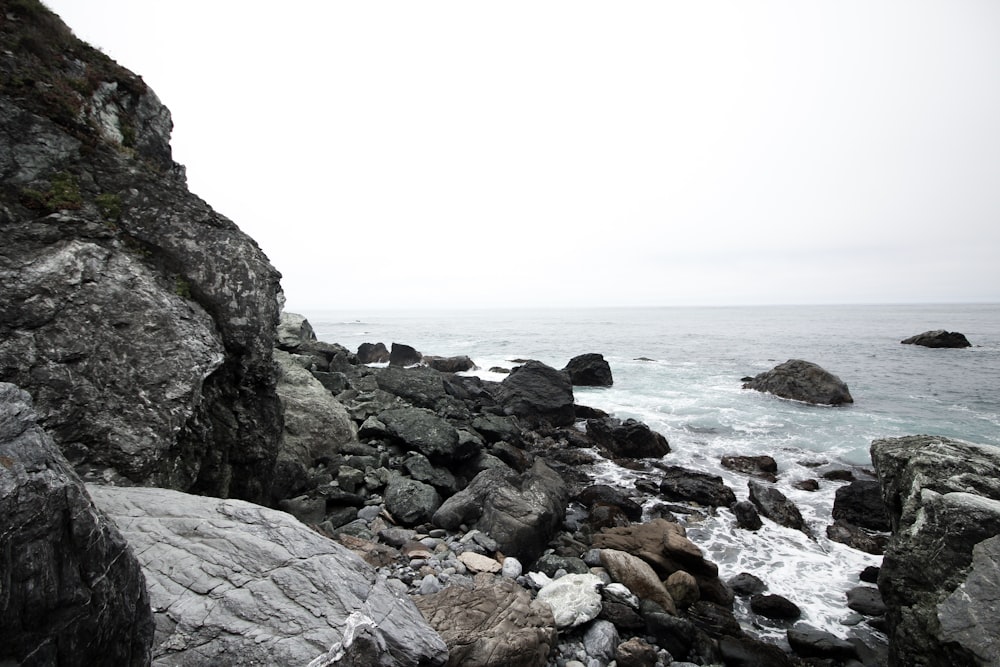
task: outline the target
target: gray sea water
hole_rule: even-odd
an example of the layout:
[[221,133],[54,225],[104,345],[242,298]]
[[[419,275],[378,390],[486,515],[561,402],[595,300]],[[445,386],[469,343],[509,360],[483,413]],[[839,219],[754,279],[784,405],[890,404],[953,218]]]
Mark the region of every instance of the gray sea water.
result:
[[[842,635],[868,632],[845,608],[845,591],[858,584],[857,574],[867,565],[878,565],[881,559],[825,539],[835,492],[841,483],[822,480],[819,492],[794,490],[791,483],[834,467],[870,465],[869,449],[872,439],[915,434],[941,435],[977,443],[1000,445],[1000,304],[951,305],[820,306],[439,311],[304,311],[321,340],[339,343],[354,351],[362,342],[406,343],[426,354],[471,356],[483,378],[503,380],[491,367],[511,368],[513,359],[532,358],[561,369],[576,354],[601,352],[613,368],[614,386],[606,389],[575,389],[577,402],[643,421],[666,436],[671,446],[668,462],[722,475],[742,500],[747,497],[746,477],[723,470],[718,462],[723,455],[771,455],[779,462],[779,488],[800,507],[816,538],[769,523],[756,533],[734,529],[735,520],[727,510],[688,522],[689,536],[717,563],[724,578],[745,570],[763,578],[771,591],[790,598],[804,609],[803,623]],[[761,372],[794,357],[814,362],[847,382],[855,404],[833,408],[807,405],[741,389],[740,378]],[[902,339],[933,328],[963,332],[974,346],[966,349],[934,349],[899,344]],[[607,482],[631,486],[637,474],[607,463],[597,466],[593,475]],[[783,636],[783,629],[743,613],[744,623],[757,623],[760,633]]]

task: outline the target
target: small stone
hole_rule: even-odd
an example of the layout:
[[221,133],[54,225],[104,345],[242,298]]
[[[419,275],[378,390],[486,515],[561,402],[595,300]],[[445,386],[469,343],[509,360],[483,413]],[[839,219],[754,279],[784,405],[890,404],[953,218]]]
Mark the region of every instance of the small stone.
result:
[[519,560],[513,557],[506,557],[503,561],[501,570],[502,576],[513,579],[515,579],[520,576],[523,570],[522,566]]
[[543,587],[537,594],[537,599],[548,603],[552,609],[557,628],[574,627],[593,620],[601,612],[601,596],[598,591],[599,579],[593,575],[587,574],[567,574]]
[[418,591],[419,595],[425,595],[437,593],[443,589],[442,583],[440,581],[435,575],[429,574],[424,576],[420,583]]
[[502,567],[500,563],[493,559],[486,556],[469,551],[458,554],[458,560],[464,564],[468,569],[477,572],[481,572],[496,573],[501,571]]

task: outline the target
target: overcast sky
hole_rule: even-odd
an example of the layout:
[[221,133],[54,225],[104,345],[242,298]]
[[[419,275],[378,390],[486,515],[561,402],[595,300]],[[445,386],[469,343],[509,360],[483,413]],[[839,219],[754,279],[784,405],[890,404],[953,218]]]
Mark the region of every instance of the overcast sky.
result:
[[660,305],[1000,301],[1000,2],[988,0],[649,2],[366,2],[207,0],[44,0],[77,34],[144,78],[172,111],[174,159],[187,166],[190,188],[255,238],[282,275],[289,310],[377,307]]

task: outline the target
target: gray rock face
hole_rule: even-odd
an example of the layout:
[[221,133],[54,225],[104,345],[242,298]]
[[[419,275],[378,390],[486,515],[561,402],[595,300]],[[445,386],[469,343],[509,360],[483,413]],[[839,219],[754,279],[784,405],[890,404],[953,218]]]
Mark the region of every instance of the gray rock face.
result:
[[89,486],[97,505],[111,516],[139,557],[146,579],[157,628],[152,657],[158,665],[274,664],[305,665],[343,641],[349,618],[356,613],[371,619],[380,630],[386,648],[378,664],[403,665],[440,665],[448,658],[443,641],[426,623],[408,597],[379,578],[375,571],[349,550],[311,530],[288,515],[241,501],[198,497],[164,489]]
[[881,484],[892,530],[877,582],[887,608],[890,642],[890,660],[898,664],[941,664],[996,665],[996,614],[989,614],[997,599],[990,590],[1000,578],[994,553],[996,536],[1000,533],[1000,448],[966,443],[933,436],[912,436],[874,441],[870,451]]
[[955,332],[951,332],[944,330],[931,330],[908,338],[901,341],[902,344],[911,344],[934,348],[962,348],[971,347],[971,344],[963,333]]
[[497,391],[497,400],[503,408],[506,414],[523,418],[532,423],[540,424],[544,423],[553,426],[564,426],[572,424],[575,418],[574,399],[572,386],[567,375],[538,361],[530,361],[516,368],[503,380]]
[[757,375],[743,385],[743,389],[750,389],[773,394],[780,397],[815,404],[838,405],[854,402],[846,384],[837,377],[813,363],[801,360],[792,359],[777,366],[771,370]]
[[573,386],[586,386],[609,387],[613,385],[613,378],[610,366],[601,354],[592,353],[574,356],[563,370],[569,377]]
[[141,666],[149,663],[153,624],[145,582],[138,563],[118,529],[96,509],[83,485],[50,438],[37,424],[29,395],[10,384],[0,383],[0,571],[0,663],[35,665],[77,665],[112,664]]
[[495,540],[500,551],[527,563],[534,561],[542,552],[563,520],[568,499],[568,491],[562,479],[539,458],[528,471],[519,475],[508,468],[492,468],[479,473],[466,488],[446,500],[433,516],[432,523],[452,531],[464,523],[482,531]]
[[449,667],[472,665],[483,667],[542,667],[546,664],[549,653],[556,643],[557,633],[551,609],[543,602],[532,600],[530,593],[509,580],[492,578],[488,575],[477,575],[474,589],[452,586],[435,594],[417,597],[416,604],[428,622],[444,639],[450,652],[448,663]]
[[[16,16],[0,25],[1,50],[13,54],[0,65],[5,86],[0,95],[0,222],[4,230],[4,247],[0,257],[0,381],[14,382],[32,394],[41,422],[77,469],[119,474],[137,482],[265,501],[282,424],[270,360],[280,301],[279,275],[250,237],[187,190],[182,168],[170,160],[170,114],[139,78],[72,37],[68,29],[39,5],[38,11],[22,14],[23,7],[10,8]],[[16,43],[24,38],[49,51],[42,61]],[[47,89],[62,90],[61,97],[44,94]],[[25,85],[23,81],[46,81],[45,86]]]

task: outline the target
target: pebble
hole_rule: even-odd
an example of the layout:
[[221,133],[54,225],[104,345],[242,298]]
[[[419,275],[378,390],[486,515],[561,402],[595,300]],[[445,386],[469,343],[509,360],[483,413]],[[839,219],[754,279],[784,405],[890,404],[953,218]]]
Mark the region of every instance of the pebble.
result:
[[515,579],[521,575],[523,570],[522,565],[518,559],[513,557],[506,557],[503,561],[501,570],[502,576],[512,579]]

